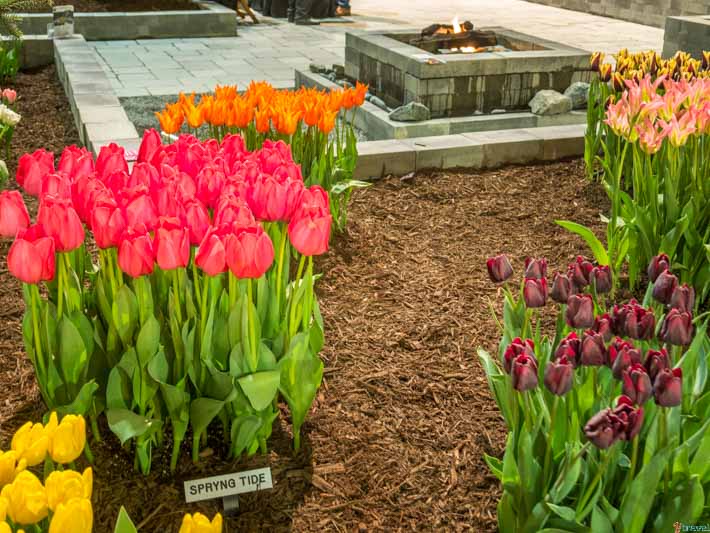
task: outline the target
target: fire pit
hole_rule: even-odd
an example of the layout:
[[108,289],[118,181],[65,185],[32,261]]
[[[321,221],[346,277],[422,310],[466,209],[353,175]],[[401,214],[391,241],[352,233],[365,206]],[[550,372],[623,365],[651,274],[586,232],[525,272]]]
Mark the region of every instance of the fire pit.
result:
[[529,101],[541,89],[552,89],[562,92],[574,81],[589,81],[593,74],[589,68],[589,52],[499,27],[477,28],[470,22],[459,23],[455,19],[451,25],[435,24],[421,30],[405,30],[382,32],[350,32],[346,34],[345,68],[347,76],[369,84],[372,92],[385,101],[392,108],[414,101],[422,103],[430,109],[432,117],[462,116],[499,109],[512,110],[526,109]]

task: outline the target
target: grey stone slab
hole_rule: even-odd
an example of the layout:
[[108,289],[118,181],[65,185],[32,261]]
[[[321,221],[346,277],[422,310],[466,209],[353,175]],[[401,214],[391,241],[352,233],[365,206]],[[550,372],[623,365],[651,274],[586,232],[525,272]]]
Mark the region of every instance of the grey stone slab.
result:
[[86,136],[93,143],[119,138],[126,138],[137,137],[137,133],[133,124],[126,119],[125,121],[98,122],[88,123],[84,123],[84,127],[86,132]]
[[482,166],[486,168],[494,168],[506,164],[531,162],[543,159],[543,140],[524,129],[517,129],[513,130],[502,130],[485,132],[463,133],[464,137],[484,145],[483,151],[484,155]]
[[385,141],[373,141],[358,143],[358,158],[354,174],[357,178],[380,177],[390,174],[400,175],[414,171],[416,167],[416,154],[414,149],[401,141],[395,140],[387,140]]
[[442,135],[444,136],[424,137],[414,138],[401,141],[405,145],[410,146],[415,152],[415,169],[419,170],[431,168],[439,168],[444,169],[458,167],[479,168],[484,162],[484,146],[481,142],[462,135]]
[[536,128],[528,130],[531,134],[543,140],[543,150],[542,159],[547,160],[556,160],[571,157],[577,157],[584,154],[585,143],[584,142],[584,136],[586,128],[586,124],[579,124],[575,125],[555,126]]

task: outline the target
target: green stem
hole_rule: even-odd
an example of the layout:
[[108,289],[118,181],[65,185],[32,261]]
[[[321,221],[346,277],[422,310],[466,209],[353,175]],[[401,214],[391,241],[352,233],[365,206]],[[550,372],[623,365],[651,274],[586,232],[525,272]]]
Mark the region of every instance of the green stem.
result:
[[276,308],[277,308],[280,321],[281,315],[281,303],[282,281],[283,263],[285,250],[285,246],[287,239],[287,230],[284,226],[281,236],[279,247],[279,251],[276,275]]
[[[41,308],[39,290],[36,284],[30,287],[31,301],[30,301],[32,316],[33,335],[35,342],[35,359],[37,363],[39,376],[41,383],[41,390],[45,391],[48,396],[49,392],[47,385],[48,376],[43,353],[39,325],[39,315]],[[47,401],[50,397],[44,399]],[[50,408],[50,402],[47,402]]]
[[[61,259],[56,263],[57,285],[57,320],[59,321],[63,314],[63,310],[64,304],[63,305],[64,296],[63,277],[64,264]],[[61,256],[61,252],[57,255]]]
[[179,279],[180,274],[179,269],[172,270],[172,278],[174,295],[174,299],[175,311],[177,316],[178,322],[181,326],[183,324],[182,315],[182,307],[180,294]]
[[199,458],[200,440],[200,434],[193,434],[192,451],[192,459],[195,464],[198,460]]
[[593,480],[587,488],[577,507],[577,512],[583,511],[589,499],[592,495],[597,485],[601,480],[607,468],[611,453],[608,450],[603,450],[599,452],[605,456]]
[[551,458],[552,452],[552,444],[554,431],[552,426],[556,418],[559,401],[559,396],[555,395],[551,412],[549,436],[547,443],[547,447],[544,461],[543,476],[543,482],[546,487],[547,485]]
[[[667,410],[661,406],[658,411],[659,419],[659,449],[664,449],[667,445],[668,440],[667,431]],[[669,484],[669,467],[667,464],[664,468],[664,494],[668,494]]]
[[312,303],[313,299],[313,259],[311,255],[308,258],[307,277],[309,281],[304,294],[304,302],[302,322],[303,330],[307,331],[310,324]]
[[250,341],[250,353],[251,351],[250,366],[252,373],[256,371],[258,364],[258,356],[255,324],[253,295],[253,281],[250,277],[247,281],[247,289],[248,297],[247,306]]
[[295,336],[297,330],[298,324],[295,319],[297,303],[295,296],[298,293],[297,288],[300,286],[302,274],[305,262],[305,256],[302,255],[299,264],[296,277],[294,281],[294,289],[291,298],[290,307],[289,328],[289,340]]

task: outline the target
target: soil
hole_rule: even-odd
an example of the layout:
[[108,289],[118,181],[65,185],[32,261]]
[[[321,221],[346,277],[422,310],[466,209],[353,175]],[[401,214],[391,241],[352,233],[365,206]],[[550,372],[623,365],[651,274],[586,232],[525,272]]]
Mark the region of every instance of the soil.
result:
[[[73,5],[75,12],[137,12],[156,11],[179,10],[196,10],[200,8],[189,0],[63,0],[56,5]],[[23,10],[23,12],[52,12],[52,7],[43,6],[36,9]]]
[[[111,532],[120,506],[125,506],[141,531],[177,532],[183,512],[201,511],[211,516],[220,509],[219,502],[184,505],[183,480],[271,465],[274,490],[240,497],[241,513],[227,519],[227,531],[354,531],[359,530],[494,531],[499,486],[484,462],[483,453],[502,456],[506,433],[475,352],[479,347],[496,351],[499,334],[489,304],[501,313],[501,298],[485,272],[485,258],[504,251],[511,256],[519,278],[526,255],[547,257],[551,270],[563,270],[576,254],[585,252],[582,241],[554,224],[555,219],[571,219],[603,232],[597,213],[607,205],[602,189],[586,181],[581,160],[541,165],[512,167],[483,172],[449,171],[388,178],[354,194],[347,234],[335,237],[331,251],[317,263],[323,275],[317,287],[326,327],[324,382],[303,432],[304,450],[296,456],[291,453],[290,428],[284,415],[275,424],[268,455],[224,462],[219,429],[215,427],[203,459],[193,466],[186,448],[175,476],[168,473],[168,450],[155,453],[153,472],[146,478],[134,472],[132,458],[103,425],[104,442],[92,444],[95,460],[94,512],[97,532]],[[23,308],[20,285],[7,272],[5,258],[9,243],[0,243],[0,380],[3,392],[0,404],[0,445],[7,445],[12,432],[28,419],[38,420],[44,411],[22,346],[21,323]],[[16,80],[23,120],[15,136],[10,171],[14,174],[16,156],[41,145],[56,151],[77,141],[68,107],[51,68]]]

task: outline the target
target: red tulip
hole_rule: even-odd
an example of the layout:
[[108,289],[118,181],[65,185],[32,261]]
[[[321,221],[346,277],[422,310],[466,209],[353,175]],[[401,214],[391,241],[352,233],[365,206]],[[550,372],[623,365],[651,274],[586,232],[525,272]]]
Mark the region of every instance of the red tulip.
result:
[[667,352],[665,348],[663,348],[659,351],[653,350],[648,350],[644,364],[647,372],[653,382],[660,371],[666,368],[670,368],[670,360]]
[[682,370],[678,368],[671,369],[665,368],[660,370],[654,381],[653,391],[655,403],[663,407],[673,407],[681,404],[682,396]]
[[632,338],[642,340],[647,340],[652,338],[655,330],[655,317],[652,309],[646,309],[639,305],[633,298],[631,301],[620,308],[615,305],[612,320],[615,332],[620,335],[626,335]]
[[613,336],[612,317],[607,313],[602,314],[604,315],[600,315],[595,318],[593,329],[602,336],[605,342],[609,342]]
[[105,203],[113,203],[114,199],[113,193],[100,181],[92,177],[80,177],[72,185],[72,203],[77,213],[82,221],[87,222],[91,219],[91,212],[94,207],[96,199],[101,199]]
[[55,171],[54,162],[54,154],[43,149],[39,149],[31,154],[24,154],[19,158],[16,176],[16,180],[20,186],[24,189],[27,194],[37,197],[40,195],[43,181],[47,175]]
[[158,223],[158,227],[155,232],[154,245],[154,249],[157,262],[159,266],[162,270],[170,270],[187,267],[190,257],[190,244],[188,231],[177,218],[160,217]]
[[612,410],[608,408],[595,414],[587,423],[584,427],[585,436],[597,447],[601,449],[607,449],[619,438],[615,427],[616,417],[612,414]]
[[564,356],[575,365],[575,367],[580,365],[581,357],[581,342],[576,333],[577,332],[572,331],[561,341],[553,356],[558,359]]
[[126,187],[133,188],[142,185],[146,186],[152,194],[154,188],[158,186],[162,188],[164,185],[163,180],[158,171],[155,167],[148,163],[142,162],[134,164],[126,182]]
[[184,203],[183,216],[183,223],[187,226],[191,245],[196,246],[201,243],[210,226],[210,220],[208,211],[202,203],[195,199]]
[[121,196],[121,203],[125,210],[126,218],[128,227],[138,232],[151,231],[155,228],[158,218],[157,211],[153,202],[148,193],[147,187],[143,186],[138,186],[132,189],[123,189]]
[[693,335],[693,328],[692,317],[689,312],[682,312],[678,309],[672,308],[668,313],[665,318],[662,326],[660,335],[662,339],[670,344],[683,346],[691,344]]
[[611,290],[612,284],[610,267],[605,265],[603,266],[597,266],[592,269],[590,276],[591,281],[595,288],[596,292],[600,294],[607,293]]
[[56,198],[52,196],[45,196],[39,205],[37,221],[41,224],[46,234],[54,239],[57,251],[64,252],[71,251],[79,247],[83,244],[85,235],[82,223],[78,215],[72,206],[71,200]]
[[609,357],[609,365],[615,378],[620,380],[625,370],[633,365],[641,362],[641,352],[633,344],[618,337],[610,344],[608,351]]
[[678,278],[667,270],[660,273],[654,283],[652,297],[661,303],[666,304],[670,303],[672,294],[678,285]]
[[215,207],[220,197],[225,180],[224,172],[218,166],[209,164],[202,168],[196,176],[195,180],[197,191],[197,198],[208,207]]
[[99,154],[96,161],[95,168],[98,178],[103,181],[110,175],[116,172],[123,172],[128,173],[128,166],[125,157],[125,149],[114,143],[111,144],[101,147]]
[[195,259],[196,265],[204,271],[208,276],[215,276],[224,272],[227,270],[226,255],[224,244],[222,238],[223,228],[210,227],[207,231],[198,248]]
[[507,280],[513,273],[512,267],[506,255],[500,253],[500,255],[487,259],[487,269],[491,280],[495,283],[500,283]]
[[617,405],[612,412],[612,415],[616,417],[615,425],[618,438],[622,440],[631,441],[641,430],[643,423],[643,411],[642,407],[634,407],[631,399],[623,395],[617,400]]
[[539,279],[535,278],[525,278],[523,292],[524,299],[527,307],[534,308],[544,307],[546,302],[547,294],[547,287],[546,278],[543,277]]
[[289,238],[291,243],[298,252],[306,256],[321,255],[327,251],[332,219],[330,212],[325,209],[321,208],[319,209],[299,210],[297,214],[289,221],[288,230]]
[[607,360],[607,350],[602,335],[591,330],[587,330],[584,334],[581,347],[580,363],[584,366],[601,366],[605,364]]
[[30,218],[21,194],[17,191],[4,190],[0,194],[0,237],[15,237],[19,231],[27,228],[30,223]]
[[573,283],[579,288],[585,287],[590,284],[591,278],[590,280],[591,273],[594,267],[592,263],[582,256],[577,256],[576,261],[569,265],[568,276]]
[[153,128],[144,131],[143,136],[137,157],[137,163],[144,162],[153,163],[154,156],[162,149],[162,141],[158,132]]
[[252,212],[245,201],[233,195],[222,196],[218,201],[214,214],[214,224],[217,226],[227,225],[231,227],[235,224],[240,227],[244,227],[254,225],[256,221]]
[[85,148],[81,148],[73,145],[65,148],[61,154],[58,167],[58,171],[64,174],[73,182],[80,178],[90,176],[94,170],[94,162],[92,154]]
[[591,294],[574,294],[569,297],[565,314],[565,318],[567,323],[570,327],[578,329],[591,327],[594,322],[594,306]]
[[670,269],[670,262],[669,257],[665,254],[660,254],[654,257],[653,257],[648,267],[647,272],[651,282],[655,282],[659,275],[664,271]]
[[571,280],[567,276],[560,273],[555,273],[550,293],[550,297],[555,301],[562,304],[566,304],[570,295],[574,293]]
[[535,259],[528,257],[525,261],[525,271],[524,278],[535,278],[537,279],[546,278],[547,270],[547,260],[544,258],[539,259]]
[[[301,196],[301,204],[298,210],[306,210],[321,209],[329,211],[329,199],[328,194],[321,186],[315,185],[304,189]],[[297,216],[297,213],[293,214]]]
[[524,341],[519,337],[514,339],[505,351],[503,361],[505,370],[507,373],[511,373],[513,360],[523,353],[535,359],[534,350],[534,344],[531,339],[527,339]]
[[533,389],[538,385],[538,369],[536,359],[525,354],[521,354],[512,362],[511,379],[512,385],[514,389],[521,392]]
[[641,405],[649,399],[652,393],[652,387],[650,378],[644,367],[638,363],[634,363],[623,371],[622,378],[622,388],[623,394],[629,397],[636,405]]
[[274,248],[271,240],[259,224],[242,228],[235,228],[234,233],[226,235],[225,240],[226,262],[231,272],[238,278],[258,278],[264,275],[273,262],[274,256]]
[[124,236],[119,248],[118,257],[118,264],[122,271],[132,277],[137,278],[141,276],[151,274],[154,268],[154,251],[150,235],[146,233],[142,234],[129,230]]
[[689,287],[686,283],[681,286],[679,286],[673,291],[670,302],[670,306],[677,309],[682,312],[692,313],[695,301],[695,292],[693,287]]
[[53,239],[45,234],[41,225],[35,225],[19,232],[8,253],[8,270],[16,277],[25,283],[34,284],[44,281],[50,281],[54,278],[55,270],[55,244]]
[[288,221],[301,203],[304,187],[301,181],[288,180],[281,182],[268,176],[263,179],[257,180],[252,191],[250,205],[256,218],[266,221]]
[[91,214],[91,229],[98,247],[104,249],[114,247],[118,247],[121,242],[122,237],[127,227],[127,222],[123,210],[114,205],[103,205],[95,207]]
[[544,381],[545,386],[555,395],[562,396],[569,392],[573,384],[574,374],[574,364],[564,355],[558,359],[553,360],[548,363],[545,370]]

